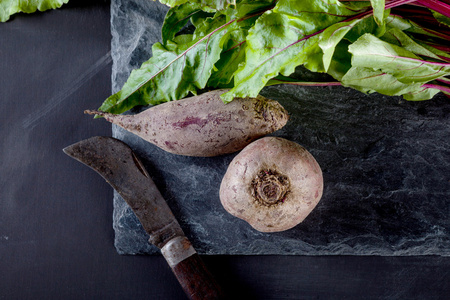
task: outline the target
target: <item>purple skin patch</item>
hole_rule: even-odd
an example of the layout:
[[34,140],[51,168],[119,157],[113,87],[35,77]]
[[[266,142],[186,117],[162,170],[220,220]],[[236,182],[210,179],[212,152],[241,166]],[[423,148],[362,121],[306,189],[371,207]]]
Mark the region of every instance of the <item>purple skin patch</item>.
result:
[[165,141],[165,145],[166,145],[168,149],[174,150],[178,147],[175,146],[179,144],[176,142]]
[[181,128],[179,129],[185,128],[190,125],[197,125],[201,127],[205,126],[208,122],[209,121],[198,117],[186,117],[184,120],[176,122],[172,124],[174,128]]
[[186,117],[184,120],[176,122],[172,124],[174,128],[182,129],[187,127],[191,125],[197,125],[202,128],[203,127],[209,123],[217,124],[221,124],[223,122],[227,122],[231,121],[232,117],[231,114],[229,114],[225,116],[221,114],[209,114],[206,119],[198,117]]

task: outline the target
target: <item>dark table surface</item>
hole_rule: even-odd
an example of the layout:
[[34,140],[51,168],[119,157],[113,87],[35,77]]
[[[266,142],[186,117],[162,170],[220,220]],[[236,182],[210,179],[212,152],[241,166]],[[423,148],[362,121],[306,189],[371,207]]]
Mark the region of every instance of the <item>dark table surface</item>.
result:
[[[85,108],[94,108],[111,93],[111,41],[109,1],[73,1],[61,9],[29,15],[20,14],[13,17],[9,22],[0,24],[0,136],[2,140],[0,158],[0,299],[186,299],[182,291],[162,256],[119,256],[114,247],[114,232],[112,227],[113,191],[101,177],[84,166],[68,157],[61,151],[65,146],[95,135],[111,135],[111,126],[104,122],[94,122],[82,113]],[[201,256],[231,299],[447,299],[450,294],[450,258],[433,256],[397,257],[362,256]]]

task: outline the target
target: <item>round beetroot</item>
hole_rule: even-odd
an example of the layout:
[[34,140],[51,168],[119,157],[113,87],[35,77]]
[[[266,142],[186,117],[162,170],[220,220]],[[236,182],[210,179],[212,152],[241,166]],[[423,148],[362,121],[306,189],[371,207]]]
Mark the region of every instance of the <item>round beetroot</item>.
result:
[[279,137],[264,137],[249,144],[233,159],[228,168],[220,186],[220,200],[224,208],[231,214],[246,221],[255,229],[262,232],[275,232],[287,230],[301,223],[318,203],[322,195],[323,189],[323,181],[322,172],[316,160],[305,148],[294,142]]

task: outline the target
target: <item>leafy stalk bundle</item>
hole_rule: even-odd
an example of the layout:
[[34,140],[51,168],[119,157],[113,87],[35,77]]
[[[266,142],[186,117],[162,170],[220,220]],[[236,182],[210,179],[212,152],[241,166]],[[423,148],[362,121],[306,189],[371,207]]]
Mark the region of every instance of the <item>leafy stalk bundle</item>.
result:
[[[402,96],[408,100],[426,100],[441,92],[450,95],[450,0],[381,0],[359,1],[315,0],[304,1],[292,0],[195,0],[160,0],[171,7],[166,16],[162,29],[162,42],[153,45],[151,58],[138,69],[132,71],[122,90],[106,99],[99,110],[118,114],[128,110],[135,106],[153,104],[184,98],[190,93],[195,94],[204,89],[229,88],[221,97],[227,103],[236,97],[255,96],[266,86],[276,84],[319,85],[341,85],[353,88],[365,93],[377,92],[385,95]],[[326,73],[331,80],[324,82],[310,82],[291,76],[300,65],[311,72]],[[180,34],[181,29],[188,24],[193,28],[192,33]]]

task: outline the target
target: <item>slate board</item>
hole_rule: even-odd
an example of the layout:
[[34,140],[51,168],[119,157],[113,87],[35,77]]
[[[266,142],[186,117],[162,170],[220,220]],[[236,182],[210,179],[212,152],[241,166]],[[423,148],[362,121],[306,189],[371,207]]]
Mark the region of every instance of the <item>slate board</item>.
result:
[[[229,163],[237,153],[213,158],[195,158],[172,155],[113,125],[113,136],[127,142],[141,158],[186,233],[200,254],[256,255],[423,255],[450,256],[450,101],[442,94],[430,101],[408,102],[396,97],[389,97],[376,94],[366,95],[344,87],[309,87],[275,86],[263,89],[262,95],[279,101],[291,113],[291,119],[283,129],[273,134],[299,143],[311,152],[322,167],[325,185],[323,197],[316,208],[303,223],[288,231],[268,234],[255,231],[246,223],[228,214],[221,206],[218,195],[220,183]],[[131,71],[151,56],[151,45],[160,40],[160,30],[167,8],[158,2],[143,0],[113,0],[111,4],[112,55],[113,59],[112,93],[119,91]],[[113,224],[115,232],[115,246],[119,254],[156,254],[158,250],[147,243],[148,237],[130,209],[119,195],[115,192]]]

